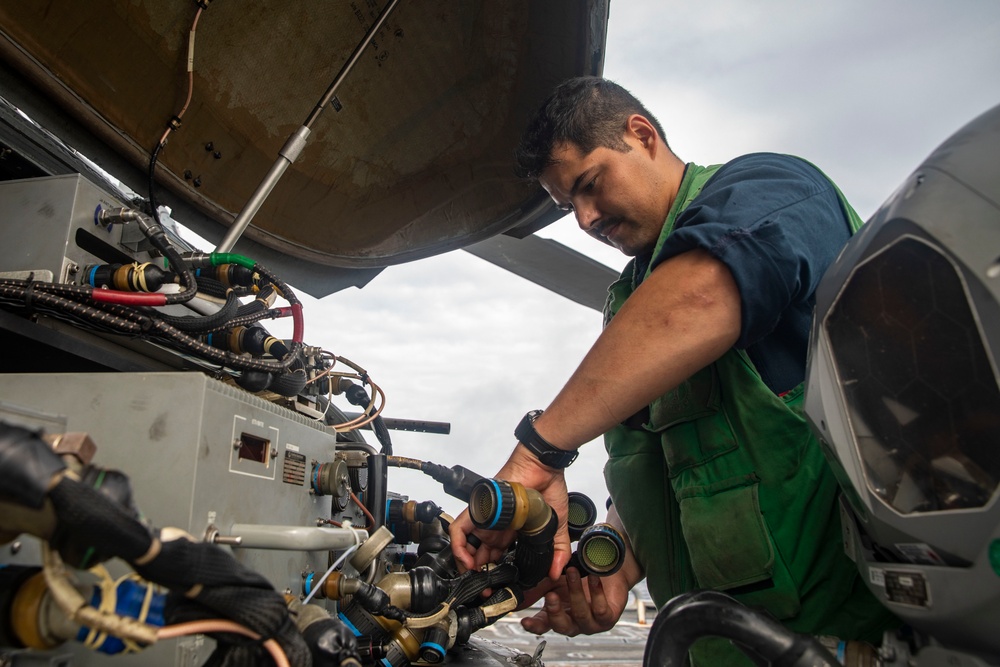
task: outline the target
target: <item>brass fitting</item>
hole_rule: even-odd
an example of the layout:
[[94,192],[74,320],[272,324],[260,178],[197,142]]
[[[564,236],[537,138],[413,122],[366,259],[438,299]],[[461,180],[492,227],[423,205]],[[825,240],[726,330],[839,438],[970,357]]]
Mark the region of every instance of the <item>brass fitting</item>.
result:
[[77,459],[82,466],[90,464],[96,453],[96,445],[87,433],[79,432],[70,432],[59,434],[46,434],[42,438],[50,444],[55,452],[61,456],[69,455]]

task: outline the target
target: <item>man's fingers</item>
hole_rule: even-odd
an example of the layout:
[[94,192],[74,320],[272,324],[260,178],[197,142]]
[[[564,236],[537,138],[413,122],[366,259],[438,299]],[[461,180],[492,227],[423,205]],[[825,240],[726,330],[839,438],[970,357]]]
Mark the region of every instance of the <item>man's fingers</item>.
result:
[[554,592],[551,592],[545,595],[545,604],[543,610],[546,615],[549,626],[553,631],[566,636],[576,636],[580,630],[575,618],[569,612],[562,600],[560,595]]
[[502,550],[486,545],[482,545],[475,552],[474,558],[475,560],[475,567],[480,567],[489,563],[498,562],[503,553]]
[[581,625],[585,627],[589,627],[592,613],[589,601],[583,587],[579,571],[572,567],[567,570],[566,577],[569,595],[569,600],[570,612],[575,620]]
[[572,549],[566,527],[563,524],[557,532],[554,542],[554,549],[553,558],[549,573],[549,577],[554,580],[559,578],[570,559],[572,554]]
[[522,627],[529,632],[539,635],[543,634],[551,629],[546,612],[543,610],[530,617],[522,618],[521,623]]
[[612,620],[610,607],[600,577],[592,575],[588,579],[590,595],[590,608],[594,617],[603,623]]
[[[467,510],[462,512],[459,516],[449,527],[449,532],[452,551],[461,568],[468,569],[474,569],[476,566],[474,557],[469,548],[472,546],[467,543],[466,533],[472,530],[473,526]],[[476,550],[472,548],[472,553]]]

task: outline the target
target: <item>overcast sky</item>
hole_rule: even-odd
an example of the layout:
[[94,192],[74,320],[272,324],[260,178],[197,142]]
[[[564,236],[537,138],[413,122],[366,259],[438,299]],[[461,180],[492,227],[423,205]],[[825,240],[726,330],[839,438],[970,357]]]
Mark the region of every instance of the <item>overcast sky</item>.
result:
[[[1000,3],[995,0],[837,0],[833,2],[716,0],[681,3],[652,0],[612,0],[604,74],[632,91],[662,122],[673,150],[684,160],[710,165],[753,151],[787,152],[810,159],[836,181],[864,218],[868,218],[935,146],[973,117],[1000,102]],[[515,441],[511,431],[526,410],[546,407],[599,333],[601,316],[460,251],[386,270],[363,290],[350,289],[317,301],[304,296],[307,340],[363,365],[388,394],[387,416],[451,422],[450,436],[393,433],[395,453],[448,465],[461,464],[489,476],[503,463]],[[567,475],[569,487],[589,494],[604,512],[603,444],[590,442]],[[388,487],[417,500],[435,500],[454,515],[463,504],[446,496],[435,482],[411,470],[392,470]],[[542,232],[620,270],[626,258],[584,236],[568,218]]]

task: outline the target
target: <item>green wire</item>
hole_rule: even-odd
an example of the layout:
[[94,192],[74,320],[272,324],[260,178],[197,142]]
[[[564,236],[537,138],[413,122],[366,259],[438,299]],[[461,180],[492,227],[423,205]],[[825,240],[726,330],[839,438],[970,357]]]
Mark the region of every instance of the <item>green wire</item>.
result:
[[218,266],[224,264],[235,264],[252,270],[256,265],[255,261],[241,255],[232,253],[211,253],[210,258],[213,266]]

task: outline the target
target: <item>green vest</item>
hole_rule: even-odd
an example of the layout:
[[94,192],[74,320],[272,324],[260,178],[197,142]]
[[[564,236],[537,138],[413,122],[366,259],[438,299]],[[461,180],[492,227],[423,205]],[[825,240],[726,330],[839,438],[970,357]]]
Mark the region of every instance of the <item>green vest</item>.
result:
[[[894,620],[865,587],[854,563],[843,553],[838,504],[839,488],[803,415],[803,385],[779,397],[766,386],[745,352],[734,349],[649,405],[649,422],[636,429],[621,424],[604,435],[609,458],[605,468],[606,483],[640,564],[644,567],[651,596],[658,608],[678,594],[694,589],[722,590],[749,606],[762,607],[797,632],[877,642]],[[706,168],[689,163],[653,254],[672,231],[677,216],[689,205],[720,165]],[[698,665],[751,665],[728,641],[704,640],[697,643],[693,654]],[[633,259],[610,289],[604,315],[606,324],[637,285]],[[854,232],[863,222],[841,196]]]

